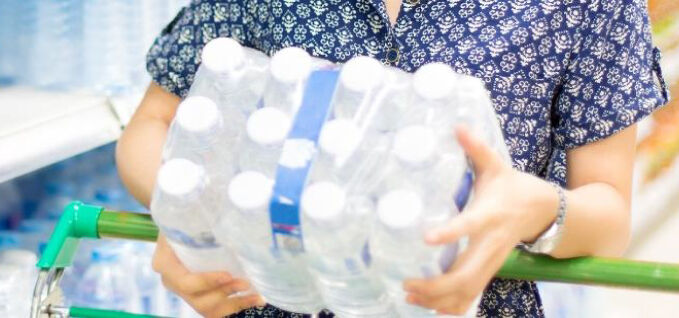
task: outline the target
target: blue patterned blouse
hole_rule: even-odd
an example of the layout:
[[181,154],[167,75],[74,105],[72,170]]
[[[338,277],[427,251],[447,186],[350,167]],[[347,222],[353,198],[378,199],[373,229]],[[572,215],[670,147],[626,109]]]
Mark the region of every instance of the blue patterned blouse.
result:
[[[284,47],[297,46],[306,49],[310,54],[340,63],[358,55],[374,56],[386,64],[413,72],[426,63],[437,61],[449,64],[458,72],[475,76],[484,80],[493,100],[516,169],[564,183],[566,174],[565,151],[608,136],[634,123],[667,101],[668,95],[659,67],[660,52],[652,46],[646,0],[404,0],[395,25],[391,25],[382,0],[195,0],[159,35],[149,52],[147,67],[154,81],[170,92],[182,97],[187,94],[200,60],[200,51],[207,42],[216,37],[234,37],[243,44],[271,54]],[[496,279],[488,285],[480,306],[479,317],[542,317],[541,303],[534,282]],[[268,307],[243,311],[239,317],[287,317],[296,315]]]

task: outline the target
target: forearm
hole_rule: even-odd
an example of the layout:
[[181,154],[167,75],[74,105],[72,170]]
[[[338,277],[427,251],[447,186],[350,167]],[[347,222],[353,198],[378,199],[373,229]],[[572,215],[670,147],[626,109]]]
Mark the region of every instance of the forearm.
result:
[[[623,196],[613,187],[604,183],[592,183],[566,191],[567,209],[561,241],[551,255],[558,258],[565,258],[590,255],[595,256],[619,256],[624,252],[629,240],[630,228],[629,205]],[[532,223],[522,240],[529,242],[534,240],[555,220],[558,203],[558,196],[552,186],[543,181],[537,184],[533,192],[543,198],[535,198]]]
[[167,132],[168,126],[160,120],[152,118],[139,118],[130,123],[125,130],[118,143],[116,151],[116,158],[119,174],[123,182],[131,194],[140,202],[148,208],[154,185],[157,171],[161,163],[161,153]]
[[173,118],[180,100],[177,96],[169,93],[153,82],[149,87],[139,107],[130,121],[117,144],[116,155],[116,160],[120,177],[123,182],[133,196],[144,205],[149,205],[156,177],[156,173],[160,166],[163,146],[165,141],[169,125]]

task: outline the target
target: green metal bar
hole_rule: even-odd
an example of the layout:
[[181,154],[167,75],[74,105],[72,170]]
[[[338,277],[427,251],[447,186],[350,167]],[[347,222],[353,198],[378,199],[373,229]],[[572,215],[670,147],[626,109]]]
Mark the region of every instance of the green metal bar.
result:
[[517,279],[561,282],[583,284],[613,286],[629,288],[679,292],[679,264],[673,264],[602,258],[586,257],[567,259],[555,259],[551,257],[542,255],[535,255],[514,251],[508,258],[501,270],[497,273],[498,277]]
[[90,308],[74,307],[70,307],[69,312],[70,317],[75,318],[161,318],[161,316],[157,316],[137,314],[129,313],[120,311],[108,310],[94,309]]
[[42,269],[70,267],[79,242],[79,238],[97,238],[97,228],[96,224],[100,213],[103,209],[102,207],[84,204],[75,200],[66,207],[50,238],[46,247],[42,254],[37,266]]
[[150,215],[137,213],[108,211],[105,210],[100,213],[97,223],[98,232],[100,237],[118,238],[139,240],[148,241],[155,241],[158,234],[158,229]]
[[[530,254],[514,250],[496,276],[506,278],[599,285],[667,291],[679,291],[679,264],[669,264],[616,259],[595,258],[589,257],[569,259],[555,259],[547,256]],[[157,229],[150,216],[131,213],[122,213],[111,211],[102,211],[99,220],[99,236],[103,236],[133,239],[155,240],[157,233]]]

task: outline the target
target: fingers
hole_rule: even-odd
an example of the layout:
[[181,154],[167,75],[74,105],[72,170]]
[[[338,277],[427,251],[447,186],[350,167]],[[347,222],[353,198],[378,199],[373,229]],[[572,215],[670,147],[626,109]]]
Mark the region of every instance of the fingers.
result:
[[213,317],[223,317],[233,313],[237,313],[252,307],[260,307],[266,304],[262,298],[258,295],[248,295],[244,296],[232,297],[228,300],[230,301],[223,302],[216,306],[213,311]]
[[428,231],[425,235],[425,242],[432,245],[452,243],[459,241],[462,237],[476,234],[480,234],[494,229],[497,224],[501,222],[502,214],[498,213],[488,213],[486,206],[482,203],[476,202],[469,207],[462,213],[453,218],[445,224],[434,228]]
[[263,299],[257,295],[249,295],[230,297],[217,289],[199,296],[187,297],[184,299],[199,313],[205,317],[224,317],[252,307],[264,305]]
[[443,313],[452,314],[462,314],[467,310],[477,296],[481,294],[486,285],[501,266],[512,248],[511,245],[505,244],[504,238],[497,236],[487,236],[472,243],[456,262],[449,272],[436,278],[421,280],[412,280],[405,283],[404,287],[409,293],[407,301],[413,304],[434,309]]
[[474,213],[470,210],[453,218],[444,225],[432,229],[425,234],[425,242],[429,244],[437,244],[452,243],[467,235],[478,232],[488,221],[488,217],[485,215]]
[[481,139],[473,135],[471,130],[465,125],[461,125],[454,129],[459,143],[473,163],[475,172],[481,174],[486,171],[492,171],[501,167],[503,164],[502,160],[498,154],[494,151]]

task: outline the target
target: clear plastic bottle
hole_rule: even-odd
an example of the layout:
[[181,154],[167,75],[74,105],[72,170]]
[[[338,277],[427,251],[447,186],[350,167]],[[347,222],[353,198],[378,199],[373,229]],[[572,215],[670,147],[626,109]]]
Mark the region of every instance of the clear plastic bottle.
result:
[[[32,277],[27,270],[27,266],[0,261],[0,317],[26,317],[30,316],[30,307],[31,303],[32,287],[35,283],[35,277]],[[28,267],[33,268],[34,264]]]
[[[374,220],[372,201],[363,196],[348,196],[345,190],[333,182],[321,181],[310,185],[306,188],[302,197],[301,206],[304,215],[302,224],[309,267],[317,280],[324,301],[328,308],[340,317],[394,317],[395,313],[383,286],[376,274],[370,268],[370,257],[367,240]],[[338,239],[334,233],[342,233],[342,239]]]
[[0,50],[0,86],[11,85],[16,81],[19,69],[18,47],[17,20],[20,12],[18,4],[18,0],[6,0],[0,2],[0,46],[3,50]]
[[428,229],[443,224],[458,213],[455,197],[460,187],[466,186],[463,181],[468,165],[464,155],[452,138],[447,138],[429,126],[414,124],[402,128],[395,134],[388,163],[385,169],[385,180],[379,188],[379,198],[377,209],[379,224],[376,228],[371,243],[371,250],[375,258],[376,269],[380,274],[400,315],[404,317],[435,317],[435,313],[406,303],[402,283],[404,279],[430,277],[440,274],[449,267],[457,254],[457,244],[431,247],[424,243],[424,234]]
[[312,68],[312,59],[307,52],[299,48],[289,47],[279,51],[270,59],[268,80],[262,98],[263,107],[250,114],[246,124],[246,135],[240,147],[239,166],[241,171],[255,170],[261,172],[270,177],[274,175],[283,144],[292,125],[294,116],[300,106],[305,82]]
[[239,155],[239,166],[241,171],[245,171],[252,170],[261,172],[270,177],[273,177],[277,168],[277,163],[282,151],[283,144],[287,136],[292,124],[292,120],[288,113],[274,107],[265,107],[259,109],[252,113],[248,119],[246,127],[246,132],[247,138],[243,142],[242,149]]
[[252,171],[246,171],[238,174],[231,181],[228,188],[228,196],[232,207],[227,215],[221,219],[220,223],[215,232],[222,242],[230,242],[236,250],[244,269],[255,288],[270,304],[292,312],[315,313],[322,309],[320,297],[316,290],[312,279],[300,255],[292,255],[283,251],[272,250],[272,232],[268,208],[272,193],[273,180],[260,172]]
[[190,96],[180,104],[170,129],[169,135],[164,147],[163,156],[164,161],[176,158],[188,159],[204,167],[211,179],[212,186],[226,183],[233,174],[235,163],[234,153],[233,149],[240,139],[240,132],[228,127],[229,122],[225,123],[216,104],[208,98],[201,96]]
[[377,88],[384,82],[386,74],[386,70],[380,62],[373,58],[364,56],[360,56],[351,59],[342,67],[334,99],[333,111],[336,118],[342,118],[369,117],[367,113],[372,110],[370,106],[374,99]]
[[46,219],[32,218],[22,220],[18,229],[22,236],[23,240],[22,239],[23,248],[34,252],[35,253],[41,254],[47,243],[51,235],[56,223]]
[[17,226],[22,216],[22,196],[17,186],[11,180],[6,182],[0,183],[0,196],[3,200],[0,200],[0,229],[13,228]]
[[80,279],[77,285],[75,304],[86,307],[99,308],[105,308],[111,310],[121,310],[126,311],[134,308],[138,297],[136,288],[130,288],[135,285],[134,276],[129,273],[123,265],[122,259],[125,255],[120,255],[120,249],[110,244],[106,244],[97,247],[92,251],[90,259],[90,264],[84,274]]
[[83,66],[79,64],[82,60],[81,56],[82,8],[82,0],[55,0],[53,1],[40,1],[36,8],[36,31],[30,56],[31,60],[29,72],[32,83],[43,88],[62,89],[75,86],[76,82],[81,80],[79,71]]
[[380,275],[389,295],[401,317],[437,317],[436,312],[422,307],[411,305],[405,302],[406,294],[402,287],[404,279],[431,277],[442,274],[452,263],[457,253],[457,245],[453,244],[446,246],[428,246],[423,239],[425,231],[433,226],[443,224],[451,215],[433,213],[428,209],[425,201],[417,192],[406,189],[398,189],[388,192],[380,197],[377,207],[377,212],[379,223],[372,238],[370,247],[375,263],[375,270]]
[[277,52],[271,57],[269,67],[269,74],[263,97],[263,106],[278,108],[292,116],[296,113],[301,104],[304,91],[304,85],[314,65],[314,62],[308,53],[302,49],[294,47],[288,47]]
[[457,124],[465,124],[501,155],[505,160],[509,161],[509,155],[505,145],[503,135],[498,123],[490,98],[481,79],[457,74],[448,65],[441,63],[431,63],[422,67],[414,74],[412,82],[415,94],[412,105],[420,105],[425,108],[411,107],[409,114],[411,114],[410,123],[418,122],[425,124],[435,130],[437,134],[443,138],[454,138],[453,130]]
[[201,53],[201,64],[189,93],[190,96],[202,96],[207,97],[215,101],[224,117],[225,122],[231,122],[230,127],[237,121],[242,124],[236,127],[241,127],[244,121],[244,117],[256,109],[261,98],[265,83],[269,64],[269,58],[259,51],[241,46],[237,41],[231,38],[216,38],[207,43]]
[[195,272],[218,271],[229,271],[233,276],[242,277],[239,264],[230,249],[218,243],[212,233],[212,225],[215,221],[215,211],[220,208],[206,190],[209,181],[203,168],[186,159],[179,158],[170,160],[164,163],[158,172],[157,183],[151,204],[151,212],[155,221],[182,263],[190,270]]
[[109,94],[121,94],[129,91],[133,84],[133,79],[131,68],[137,66],[133,61],[133,56],[144,53],[130,49],[137,46],[133,42],[140,39],[134,34],[135,30],[124,26],[134,25],[135,12],[137,1],[83,0],[83,41],[83,79],[88,85],[96,90]]

